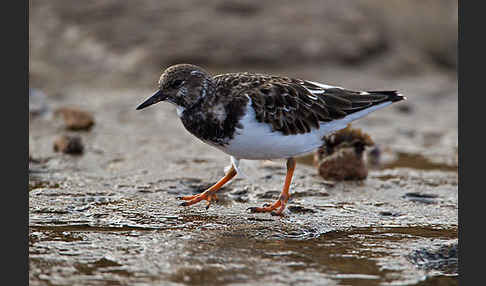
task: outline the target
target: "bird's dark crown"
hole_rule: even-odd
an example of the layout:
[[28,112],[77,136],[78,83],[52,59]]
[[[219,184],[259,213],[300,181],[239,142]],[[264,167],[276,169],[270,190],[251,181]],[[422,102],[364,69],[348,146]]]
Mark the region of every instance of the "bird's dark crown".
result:
[[202,68],[191,64],[178,64],[168,67],[162,74],[158,82],[160,93],[166,98],[165,100],[182,107],[187,108],[196,103],[200,98],[205,96],[212,88],[212,76]]

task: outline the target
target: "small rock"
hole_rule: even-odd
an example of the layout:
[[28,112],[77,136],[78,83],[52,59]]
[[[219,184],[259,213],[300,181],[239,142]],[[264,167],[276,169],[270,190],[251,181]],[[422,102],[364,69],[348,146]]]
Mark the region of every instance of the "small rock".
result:
[[430,194],[417,192],[410,192],[408,193],[407,193],[403,196],[402,197],[411,201],[424,203],[427,204],[435,204],[437,203],[436,198],[438,198],[438,195],[434,194]]
[[323,138],[324,144],[314,153],[314,163],[318,170],[319,175],[325,179],[338,180],[336,181],[349,180],[362,180],[366,178],[368,174],[367,164],[364,160],[363,152],[366,147],[375,145],[369,135],[364,133],[359,129],[352,129],[349,124],[346,128]]
[[54,143],[54,151],[58,152],[62,152],[68,154],[82,154],[84,150],[84,147],[82,143],[81,138],[80,136],[71,136],[63,135],[57,139]]
[[300,206],[294,206],[290,205],[292,206],[288,206],[288,210],[293,213],[299,213],[303,214],[308,213],[313,213],[317,212],[313,209],[308,208]]
[[74,108],[63,107],[55,110],[55,115],[62,115],[66,128],[70,130],[89,130],[94,124],[94,118],[92,114],[86,111]]
[[319,163],[318,170],[319,175],[326,179],[337,180],[337,181],[348,180],[362,180],[366,178],[368,174],[368,171],[364,163],[361,158],[356,155],[352,149],[347,148],[340,150],[333,156],[326,159]]
[[391,211],[381,211],[378,213],[382,216],[387,216],[396,217],[401,216],[401,214],[397,212]]

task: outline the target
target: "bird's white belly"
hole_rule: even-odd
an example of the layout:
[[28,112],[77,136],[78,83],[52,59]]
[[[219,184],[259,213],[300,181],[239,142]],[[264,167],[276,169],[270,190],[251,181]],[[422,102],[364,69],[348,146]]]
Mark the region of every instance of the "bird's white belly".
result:
[[236,134],[229,144],[219,148],[226,153],[240,159],[266,159],[289,158],[294,156],[312,151],[322,145],[321,136],[315,131],[311,133],[295,135],[284,135],[280,132],[271,132],[271,127],[265,124],[257,122],[252,128],[237,129]]
[[234,136],[225,146],[218,146],[222,151],[239,159],[252,159],[256,160],[263,159],[270,159],[287,158],[312,151],[322,145],[322,136],[323,132],[322,128],[318,130],[314,130],[310,133],[294,135],[285,135],[280,132],[273,132],[270,124],[263,123],[256,120],[255,113],[252,107],[248,105],[248,113],[239,121],[243,128],[236,128]]
[[341,119],[328,122],[322,122],[319,129],[314,129],[309,133],[293,135],[285,135],[281,132],[273,132],[270,124],[263,123],[256,120],[255,112],[249,103],[247,112],[240,122],[243,128],[237,128],[233,137],[225,146],[215,146],[224,152],[239,159],[247,159],[254,160],[271,159],[288,158],[307,153],[316,149],[323,144],[322,137],[332,132],[345,128],[347,124],[375,110],[390,104],[392,102],[385,102],[362,111],[356,112]]

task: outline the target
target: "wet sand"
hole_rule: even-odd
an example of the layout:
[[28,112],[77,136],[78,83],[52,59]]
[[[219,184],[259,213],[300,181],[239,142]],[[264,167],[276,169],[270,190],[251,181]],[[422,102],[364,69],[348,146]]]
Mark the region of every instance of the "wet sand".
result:
[[[364,76],[352,78],[352,72],[342,71],[340,84],[354,88],[395,87],[408,97],[408,101],[374,113],[352,125],[369,133],[382,152],[383,168],[372,169],[365,181],[331,182],[321,179],[307,158],[300,158],[291,187],[292,197],[284,217],[248,213],[246,208],[274,201],[281,189],[285,174],[285,162],[242,161],[242,169],[248,178],[238,177],[220,191],[219,201],[206,210],[203,203],[188,207],[180,207],[176,196],[199,193],[220,178],[229,159],[225,154],[200,142],[184,130],[171,105],[161,103],[140,113],[134,107],[153,91],[129,89],[72,88],[57,96],[49,96],[45,99],[46,111],[31,117],[29,131],[29,146],[32,159],[29,163],[29,279],[31,285],[259,285],[372,285],[438,283],[458,285],[457,254],[453,251],[457,245],[458,209],[457,137],[457,85],[454,79],[438,75],[380,80]],[[66,106],[80,108],[93,114],[96,123],[89,131],[71,131],[65,129],[61,119],[52,115],[55,109]],[[54,141],[62,134],[81,136],[85,151],[80,155],[63,154],[53,150]],[[326,78],[326,72],[317,73],[308,69],[309,79]]]

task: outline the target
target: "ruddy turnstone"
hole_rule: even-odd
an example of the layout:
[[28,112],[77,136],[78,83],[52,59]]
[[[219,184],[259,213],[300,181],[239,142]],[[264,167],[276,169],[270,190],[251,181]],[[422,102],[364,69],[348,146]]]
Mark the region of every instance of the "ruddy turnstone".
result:
[[282,191],[278,199],[272,204],[249,208],[250,212],[270,212],[275,215],[282,214],[290,196],[289,189],[296,164],[295,156],[310,152],[322,145],[323,136],[346,127],[348,123],[405,98],[396,91],[355,91],[311,81],[256,73],[230,73],[213,76],[202,68],[191,64],[179,64],[167,68],[160,77],[158,90],[135,109],[139,110],[161,101],[168,101],[176,106],[177,114],[188,131],[205,143],[215,147],[231,156],[231,165],[225,176],[210,188],[197,195],[178,197],[184,201],[181,206],[190,206],[203,200],[207,200],[207,208],[216,197],[216,192],[239,172],[239,159],[257,160],[286,158],[287,173]]

